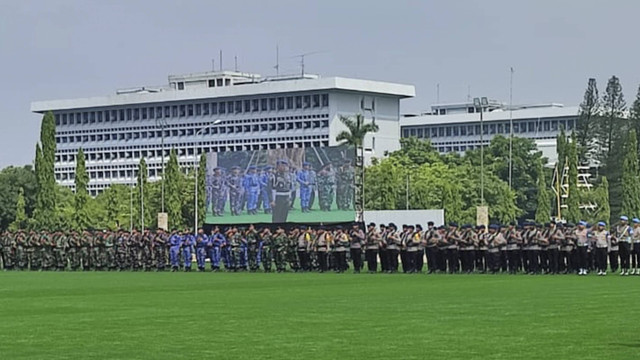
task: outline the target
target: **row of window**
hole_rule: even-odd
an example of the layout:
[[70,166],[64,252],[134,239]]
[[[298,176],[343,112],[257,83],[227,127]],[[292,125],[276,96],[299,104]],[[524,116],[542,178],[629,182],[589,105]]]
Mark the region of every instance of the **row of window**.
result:
[[[206,136],[222,134],[233,134],[284,131],[322,129],[330,127],[328,119],[323,120],[303,121],[298,121],[257,124],[252,125],[214,126],[206,129],[202,131],[202,136]],[[148,139],[160,139],[163,135],[163,131],[159,130],[148,130],[144,131],[118,132],[66,136],[56,136],[56,144],[77,143],[112,141],[132,141]],[[196,128],[164,129],[164,139],[171,140],[175,138],[194,136],[202,127]]]
[[[194,152],[199,155],[205,152],[215,152],[253,150],[263,150],[285,148],[320,146],[328,146],[328,135],[309,135],[305,136],[298,136],[282,137],[263,139],[258,138],[226,140],[202,142],[194,149],[193,144],[179,144],[167,145],[164,151],[164,156],[168,157],[171,147],[175,148],[178,156],[193,156]],[[84,149],[85,157],[90,161],[107,161],[131,159],[138,159],[142,157],[151,159],[156,157],[161,158],[163,153],[159,144],[152,146],[138,146],[134,148],[90,148]],[[57,151],[55,163],[74,162],[76,153],[69,151]],[[293,144],[302,144],[299,146],[293,146]]]
[[157,106],[146,106],[97,111],[93,111],[62,113],[55,114],[56,126],[98,124],[100,123],[137,120],[179,118],[199,116],[251,113],[300,109],[315,109],[329,106],[329,94],[314,94],[310,95],[289,96],[227,101]]
[[[402,137],[432,138],[458,136],[469,136],[480,135],[480,123],[472,125],[431,126],[411,127],[403,127]],[[518,134],[557,131],[562,127],[570,131],[575,127],[575,119],[563,119],[561,120],[524,120],[514,121],[513,126],[513,133]],[[500,134],[507,135],[511,133],[510,123],[508,122],[489,123],[483,125],[483,135],[491,135]]]
[[[226,119],[221,123],[226,126],[247,124],[251,125],[255,124],[299,120],[329,119],[329,113],[319,113],[313,114],[289,116],[253,118],[235,119]],[[86,129],[60,130],[55,131],[57,135],[94,134],[117,131],[156,130],[160,128],[161,124],[152,124],[148,125],[124,126],[93,127]],[[204,121],[167,122],[165,122],[164,129],[171,129],[188,128],[193,127],[199,129],[211,125],[211,120]]]

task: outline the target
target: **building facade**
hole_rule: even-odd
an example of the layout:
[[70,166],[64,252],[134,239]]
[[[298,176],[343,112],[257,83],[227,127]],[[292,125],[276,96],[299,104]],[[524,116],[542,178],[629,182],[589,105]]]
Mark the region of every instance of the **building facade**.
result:
[[84,151],[90,180],[88,190],[94,196],[113,183],[134,185],[140,158],[146,158],[150,181],[159,180],[162,174],[162,162],[167,160],[171,149],[176,149],[181,167],[193,166],[201,153],[285,148],[334,146],[336,136],[344,127],[338,117],[364,114],[367,121],[375,121],[381,130],[365,139],[365,155],[380,156],[399,147],[400,99],[416,96],[414,87],[409,85],[336,77],[322,78],[312,75],[264,78],[256,74],[222,71],[169,76],[169,85],[160,87],[144,87],[120,90],[111,96],[35,102],[31,103],[31,111],[38,113],[52,112],[55,116],[57,145],[55,167],[56,180],[63,186],[74,188],[75,157],[80,147]]
[[415,115],[405,115],[400,119],[401,133],[402,138],[415,137],[419,139],[430,140],[434,148],[440,153],[461,152],[479,148],[483,142],[487,146],[494,136],[501,135],[506,137],[510,136],[512,123],[514,136],[533,139],[543,155],[548,158],[550,163],[555,163],[557,159],[556,150],[556,138],[563,127],[569,136],[574,130],[578,117],[578,107],[565,107],[560,104],[548,104],[515,106],[511,108],[496,101],[489,101],[483,112],[483,126],[481,131],[480,114],[480,108],[476,108],[473,103],[445,104],[433,105],[430,113]]

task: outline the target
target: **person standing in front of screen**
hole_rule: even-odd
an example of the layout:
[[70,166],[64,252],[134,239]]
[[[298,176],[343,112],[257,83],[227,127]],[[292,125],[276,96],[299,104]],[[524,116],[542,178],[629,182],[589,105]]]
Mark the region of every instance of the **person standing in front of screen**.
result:
[[278,160],[276,172],[273,178],[272,189],[272,197],[273,201],[271,205],[272,211],[272,223],[285,223],[287,220],[289,208],[291,200],[291,191],[292,183],[290,175],[288,171],[288,164],[287,160]]

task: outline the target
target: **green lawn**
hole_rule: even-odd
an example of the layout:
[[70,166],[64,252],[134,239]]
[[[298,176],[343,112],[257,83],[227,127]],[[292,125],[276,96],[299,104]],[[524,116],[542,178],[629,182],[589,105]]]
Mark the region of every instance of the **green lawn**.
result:
[[640,277],[556,276],[422,275],[193,273],[54,273],[0,272],[0,353],[2,359],[401,359],[634,359],[640,358]]

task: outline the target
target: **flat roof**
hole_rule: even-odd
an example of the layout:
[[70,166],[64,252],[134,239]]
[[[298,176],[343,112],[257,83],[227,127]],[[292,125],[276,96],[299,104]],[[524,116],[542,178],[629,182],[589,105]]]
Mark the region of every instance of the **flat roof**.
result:
[[[465,123],[480,122],[480,113],[460,113],[462,114],[440,115],[424,115],[408,117],[402,117],[400,120],[400,126],[408,126],[431,125]],[[551,118],[558,117],[574,117],[578,115],[579,106],[571,106],[569,107],[559,107],[533,108],[517,110],[512,110],[512,117],[514,120],[523,119]],[[483,113],[483,121],[491,122],[496,121],[508,121],[510,118],[510,112],[507,110],[496,110]]]
[[152,93],[139,93],[117,94],[106,96],[59,100],[37,101],[31,102],[31,112],[41,113],[51,110],[64,110],[99,107],[106,107],[148,103],[161,103],[173,101],[177,101],[259,95],[306,91],[337,90],[378,94],[407,98],[415,96],[415,87],[411,85],[338,77],[315,79],[304,79],[236,85],[221,87],[163,91]]

